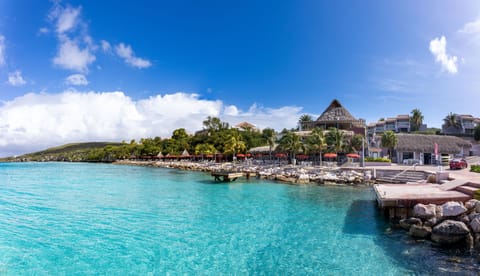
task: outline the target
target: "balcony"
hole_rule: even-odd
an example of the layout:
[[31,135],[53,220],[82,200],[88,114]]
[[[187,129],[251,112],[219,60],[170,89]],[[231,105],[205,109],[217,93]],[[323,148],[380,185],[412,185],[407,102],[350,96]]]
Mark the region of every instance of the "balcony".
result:
[[397,121],[397,128],[410,128],[410,122],[401,122]]
[[385,130],[397,131],[396,130],[396,126],[393,124],[386,124],[385,126]]

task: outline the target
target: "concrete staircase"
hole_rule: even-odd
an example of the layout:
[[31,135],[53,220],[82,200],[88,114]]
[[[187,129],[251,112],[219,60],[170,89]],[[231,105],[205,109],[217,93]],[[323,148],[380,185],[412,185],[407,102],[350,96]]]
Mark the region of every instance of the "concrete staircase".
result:
[[410,170],[399,172],[401,171],[397,171],[391,170],[393,171],[384,170],[386,171],[383,171],[381,176],[377,176],[377,183],[393,183],[395,184],[411,182],[417,182],[421,181],[426,180],[427,176],[427,174],[426,173],[422,171],[418,171]]
[[480,189],[480,184],[474,183],[470,183],[470,182],[461,186],[456,187],[455,190],[466,194],[471,196],[474,197],[475,192]]

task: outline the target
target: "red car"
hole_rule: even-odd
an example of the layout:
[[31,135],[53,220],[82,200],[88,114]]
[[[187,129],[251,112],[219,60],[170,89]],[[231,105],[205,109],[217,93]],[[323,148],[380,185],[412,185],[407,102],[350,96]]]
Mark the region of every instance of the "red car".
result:
[[462,169],[467,168],[468,165],[465,159],[455,158],[456,159],[452,159],[449,164],[451,170],[456,169]]

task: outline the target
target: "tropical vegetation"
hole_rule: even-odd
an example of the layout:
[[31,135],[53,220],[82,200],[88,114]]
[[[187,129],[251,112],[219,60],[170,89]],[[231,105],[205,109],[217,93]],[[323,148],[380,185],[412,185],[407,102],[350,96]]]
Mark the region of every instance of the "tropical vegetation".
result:
[[389,157],[392,158],[393,150],[397,144],[398,143],[398,139],[394,132],[390,130],[388,130],[383,133],[381,137],[381,143],[382,147],[387,148],[388,150]]
[[458,115],[454,113],[450,112],[443,120],[444,121],[444,125],[446,128],[451,127],[458,128],[460,127],[460,123],[458,120]]
[[301,115],[298,121],[299,130],[305,130],[305,125],[313,121],[313,119],[311,115],[307,114],[302,114],[304,115]]
[[[51,161],[78,161],[109,162],[121,159],[128,159],[132,158],[149,159],[160,157],[178,157],[186,153],[196,156],[201,159],[210,158],[214,155],[221,155],[225,158],[231,160],[239,154],[246,154],[252,147],[267,146],[269,159],[273,160],[273,151],[287,154],[290,161],[295,159],[298,154],[313,156],[313,159],[321,164],[324,152],[340,154],[361,152],[364,140],[361,135],[347,136],[344,131],[332,128],[326,131],[320,128],[314,128],[309,136],[301,137],[293,130],[285,129],[278,134],[272,128],[266,128],[261,131],[246,126],[239,129],[230,127],[230,125],[216,117],[207,117],[203,122],[203,129],[193,134],[188,134],[184,128],[175,129],[170,137],[163,138],[159,137],[149,138],[142,138],[138,140],[124,141],[120,143],[84,143],[67,145],[32,154],[21,156],[12,160]],[[304,114],[303,119],[312,119]]]
[[473,172],[480,173],[480,165],[471,165],[471,172]]
[[410,118],[411,131],[418,131],[423,123],[424,116],[418,108],[416,108],[411,111],[411,115],[412,115]]
[[390,163],[391,161],[391,160],[387,158],[383,158],[377,157],[376,158],[372,157],[366,157],[365,160],[365,162],[385,162]]

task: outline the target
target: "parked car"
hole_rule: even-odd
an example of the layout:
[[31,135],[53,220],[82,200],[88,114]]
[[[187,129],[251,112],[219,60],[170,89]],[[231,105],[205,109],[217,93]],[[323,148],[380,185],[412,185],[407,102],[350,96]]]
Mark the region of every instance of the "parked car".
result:
[[468,165],[465,159],[457,158],[455,158],[451,160],[449,164],[451,170],[456,169],[462,169],[467,168]]

